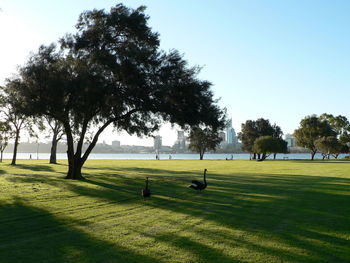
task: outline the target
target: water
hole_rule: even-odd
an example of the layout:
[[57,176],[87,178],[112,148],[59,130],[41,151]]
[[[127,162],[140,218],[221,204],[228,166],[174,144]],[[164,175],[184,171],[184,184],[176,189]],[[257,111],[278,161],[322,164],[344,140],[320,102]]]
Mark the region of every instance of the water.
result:
[[[112,154],[98,153],[90,154],[89,159],[113,159],[150,160],[155,160],[156,156],[155,154],[138,154],[134,153],[130,154],[124,153]],[[214,153],[212,154],[208,153],[204,155],[204,159],[231,159],[231,155],[235,159],[249,159],[249,154],[220,154]],[[49,153],[17,153],[17,159],[29,159],[31,154],[32,159],[49,159],[50,155]],[[295,154],[277,154],[276,159],[310,159],[311,154],[300,153]],[[194,159],[199,159],[199,154],[171,154],[171,159],[187,159],[185,160]],[[67,159],[67,153],[58,153],[56,158],[62,160]],[[160,160],[169,159],[169,154],[160,154]],[[4,159],[12,159],[12,153],[4,153]],[[316,154],[315,157],[317,159],[322,159],[322,154]],[[343,158],[347,154],[342,154],[338,158]],[[267,159],[271,159],[274,157],[271,156]]]

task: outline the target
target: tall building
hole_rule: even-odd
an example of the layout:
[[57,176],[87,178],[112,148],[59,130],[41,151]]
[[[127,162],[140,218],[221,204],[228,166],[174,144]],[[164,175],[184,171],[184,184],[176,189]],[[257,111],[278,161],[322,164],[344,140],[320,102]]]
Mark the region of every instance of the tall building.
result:
[[285,137],[285,141],[287,141],[287,147],[294,147],[296,146],[295,139],[293,136],[294,135],[288,134],[286,134]]
[[236,145],[237,143],[237,138],[236,133],[233,127],[232,126],[232,119],[230,119],[229,118],[228,123],[226,127],[226,142],[227,144],[231,144]]
[[159,136],[155,136],[154,139],[154,149],[159,151],[161,149],[162,145],[162,137],[158,135]]
[[182,152],[186,150],[186,143],[187,137],[185,135],[184,131],[177,131],[177,140],[175,141],[174,148],[175,149],[178,151]]

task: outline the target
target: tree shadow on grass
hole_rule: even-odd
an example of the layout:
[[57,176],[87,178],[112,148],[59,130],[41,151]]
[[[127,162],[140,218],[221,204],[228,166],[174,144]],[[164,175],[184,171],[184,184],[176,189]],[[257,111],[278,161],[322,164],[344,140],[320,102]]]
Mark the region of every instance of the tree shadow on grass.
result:
[[[255,174],[238,174],[226,175],[212,174],[208,188],[202,193],[196,193],[182,185],[183,178],[179,181],[165,180],[153,183],[156,194],[151,202],[147,202],[147,206],[165,209],[178,213],[183,213],[217,223],[228,227],[245,231],[251,233],[260,233],[268,238],[274,239],[287,246],[303,251],[304,255],[295,254],[279,249],[265,247],[261,244],[250,243],[243,240],[239,240],[242,244],[262,253],[276,256],[282,260],[288,260],[296,262],[346,262],[350,260],[349,242],[345,237],[350,235],[350,210],[349,206],[350,200],[350,180],[343,178],[277,174],[261,177]],[[177,172],[161,170],[159,174],[167,173],[176,176]],[[113,185],[113,178],[108,179]]]
[[[136,201],[132,196],[136,193],[135,189],[141,189],[143,176],[152,173],[153,184],[151,188],[154,193],[151,202],[146,202],[147,206],[185,214],[222,224],[230,228],[239,229],[251,233],[260,233],[265,236],[277,240],[283,244],[304,251],[305,255],[291,254],[287,255],[283,250],[269,248],[248,242],[245,246],[249,246],[259,252],[274,255],[284,260],[289,260],[297,262],[345,262],[350,260],[350,251],[346,240],[338,236],[350,236],[350,210],[348,205],[350,201],[350,180],[343,178],[316,176],[280,174],[267,175],[263,176],[256,174],[236,174],[226,175],[214,174],[210,175],[208,188],[202,193],[195,192],[184,184],[191,180],[184,178],[182,171],[173,171],[162,169],[127,168],[128,172],[135,170],[139,178],[129,179],[128,184],[120,187],[121,178],[109,177],[103,178],[98,175],[92,179],[85,181],[89,184],[101,186],[99,189],[84,191],[84,186],[77,187],[72,186],[71,190],[79,194],[85,194],[89,196],[116,200],[123,198],[127,200]],[[195,173],[185,172],[192,177]]]
[[[102,176],[102,173],[91,176],[81,184],[69,184],[68,189],[77,194],[113,201],[119,201],[140,204],[139,191],[144,185],[144,177],[152,173],[152,181],[151,188],[153,195],[149,201],[143,203],[144,206],[183,214],[222,226],[228,229],[242,231],[250,235],[257,235],[262,237],[255,242],[244,237],[240,238],[212,228],[197,233],[209,239],[215,239],[219,242],[225,242],[233,247],[248,249],[249,253],[258,253],[273,257],[275,261],[304,262],[350,262],[350,254],[348,237],[350,236],[350,180],[345,178],[318,176],[281,174],[264,175],[243,173],[233,173],[229,175],[211,174],[208,180],[209,186],[203,193],[198,193],[187,187],[193,176],[198,176],[197,172],[186,172],[190,178],[184,177],[183,171],[174,171],[163,169],[119,168],[117,174],[127,171],[136,176]],[[156,237],[161,241],[184,249],[188,246],[191,252],[206,250],[208,259],[218,257],[216,250],[207,249],[203,244],[178,236],[173,239],[165,234]],[[267,245],[271,241],[282,247]],[[222,261],[230,262],[223,256]],[[202,262],[211,262],[203,258]],[[293,250],[285,249],[286,246]]]
[[56,171],[51,167],[53,166],[47,165],[41,165],[35,164],[31,165],[27,164],[16,164],[16,166],[14,167],[21,169],[29,170],[37,172],[38,171],[52,172]]
[[349,165],[350,163],[350,161],[342,159],[329,159],[331,160],[325,159],[326,160],[318,159],[313,160],[307,159],[291,159],[289,160],[283,160],[286,162],[302,163],[315,164],[336,164]]
[[2,204],[0,207],[0,215],[6,215],[6,217],[0,216],[0,262],[5,263],[28,262],[77,263],[94,262],[98,263],[103,262],[128,262],[132,263],[141,262],[161,262],[156,258],[139,254],[122,247],[118,244],[97,239],[81,231],[74,227],[80,223],[56,218],[46,211],[26,205],[20,201],[13,204]]

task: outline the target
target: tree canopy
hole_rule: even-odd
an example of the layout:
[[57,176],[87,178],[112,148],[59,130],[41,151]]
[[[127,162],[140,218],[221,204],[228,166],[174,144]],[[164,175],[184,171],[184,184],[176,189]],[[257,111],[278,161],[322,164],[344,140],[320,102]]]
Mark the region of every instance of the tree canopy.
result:
[[199,127],[196,127],[192,128],[188,138],[190,142],[189,147],[192,151],[198,152],[200,155],[200,160],[203,160],[203,158],[205,151],[210,150],[215,150],[222,140],[217,131],[209,127],[203,128],[203,129]]
[[[224,113],[214,100],[210,82],[198,79],[199,67],[189,67],[187,62],[175,49],[167,53],[159,49],[159,35],[151,30],[147,23],[149,17],[144,13],[145,7],[131,9],[119,4],[108,11],[102,10],[87,11],[81,14],[76,27],[78,32],[66,36],[60,40],[60,48],[55,45],[41,46],[37,53],[33,54],[21,69],[18,81],[22,84],[14,87],[13,93],[21,100],[20,109],[28,115],[46,116],[61,122],[67,139],[69,168],[66,178],[75,179],[82,178],[81,169],[104,129],[111,124],[118,130],[124,130],[131,134],[148,135],[157,130],[164,120],[184,126],[208,125],[214,128],[222,126]],[[91,142],[86,151],[81,151],[89,129],[97,125],[97,130],[92,137]]]
[[335,116],[334,115],[325,113],[320,115],[320,118],[328,122],[333,130],[336,134],[337,137],[343,145],[344,144],[350,143],[350,123],[346,117],[341,115]]
[[326,158],[329,159],[331,154],[332,155],[336,158],[340,155],[339,154],[348,152],[348,146],[344,144],[341,143],[337,137],[333,136],[325,136],[327,137],[323,137],[316,139],[315,144],[318,150],[322,153],[323,157],[324,160]]
[[316,140],[322,137],[335,136],[336,134],[328,122],[328,121],[318,117],[315,115],[307,116],[303,119],[302,119],[300,123],[300,127],[294,131],[294,136],[296,139],[296,143],[300,146],[304,147],[310,150],[311,156],[311,160],[313,160],[315,155],[317,151]]
[[270,154],[275,153],[273,154],[280,153],[286,153],[287,151],[287,142],[282,139],[283,138],[278,138],[270,136],[261,136],[255,140],[253,147],[253,151],[257,153],[261,153],[262,154],[260,159],[258,160],[262,161],[266,159]]
[[253,157],[255,160],[255,154],[260,152],[258,152],[254,151],[254,144],[255,140],[262,136],[270,136],[276,138],[281,138],[283,134],[283,133],[280,127],[275,124],[272,125],[268,120],[261,118],[260,118],[255,121],[249,120],[248,120],[244,123],[241,126],[241,131],[238,135],[238,138],[241,140],[242,144],[242,149],[250,153],[254,153],[254,157]]

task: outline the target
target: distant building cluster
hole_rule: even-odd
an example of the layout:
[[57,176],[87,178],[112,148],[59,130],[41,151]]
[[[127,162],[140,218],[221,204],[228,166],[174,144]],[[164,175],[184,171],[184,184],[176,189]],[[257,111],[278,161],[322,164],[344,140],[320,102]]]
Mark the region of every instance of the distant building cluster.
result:
[[[188,148],[189,142],[184,130],[177,131],[177,136],[176,140],[172,146],[164,146],[162,143],[162,136],[158,135],[154,137],[153,146],[123,145],[117,140],[112,141],[111,145],[106,144],[106,142],[101,143],[97,143],[92,153],[169,153],[167,154],[176,153],[188,153],[190,152]],[[219,132],[219,136],[223,139],[216,151],[220,153],[237,153],[241,152],[241,146],[239,142],[235,131],[232,125],[232,119],[230,119],[227,124],[224,130]],[[51,143],[32,143],[28,142],[19,144],[19,152],[32,153],[39,151],[45,153],[49,153],[51,148]],[[306,152],[306,149],[297,146],[296,141],[292,134],[285,134],[284,139],[287,143],[288,148],[290,152]],[[57,150],[58,153],[65,153],[67,148],[66,144],[63,142],[59,142]],[[4,152],[11,152],[13,145],[11,142]],[[87,145],[84,145],[83,149],[87,149]]]
[[173,149],[177,152],[182,153],[188,151],[188,143],[187,138],[184,131],[177,131],[177,139],[174,144],[173,147]]
[[[228,122],[227,126],[224,131],[219,132],[219,136],[223,139],[218,149],[220,151],[227,151],[231,152],[236,151],[240,151],[240,145],[235,131],[232,125],[232,118]],[[186,136],[184,131],[180,130],[177,133],[177,138],[172,147],[170,147],[171,152],[176,153],[184,153],[189,152],[188,147],[189,142]],[[162,146],[162,136],[154,136],[154,146],[153,148],[155,152],[164,151],[164,146]],[[165,149],[168,150],[170,149]]]
[[233,127],[232,126],[232,119],[229,119],[226,127],[225,131],[222,131],[220,135],[223,139],[221,143],[221,148],[234,151],[240,149],[240,145],[239,145],[237,136],[235,131]]

